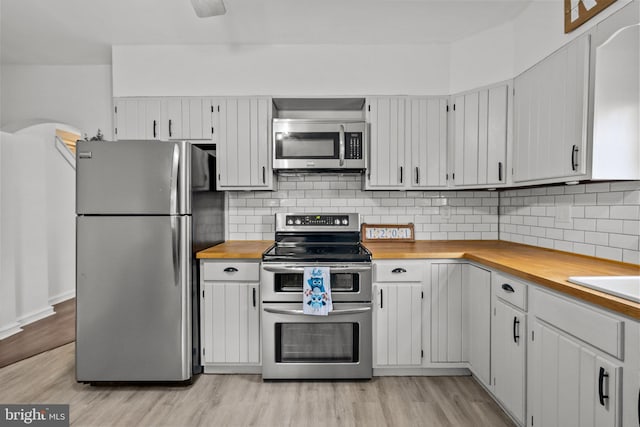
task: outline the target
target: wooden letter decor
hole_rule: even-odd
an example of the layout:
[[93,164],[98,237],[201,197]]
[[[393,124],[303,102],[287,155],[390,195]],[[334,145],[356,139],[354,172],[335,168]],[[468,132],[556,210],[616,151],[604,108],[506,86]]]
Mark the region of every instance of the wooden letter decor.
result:
[[564,0],[564,21],[565,33],[569,33],[577,28],[606,8],[617,0]]

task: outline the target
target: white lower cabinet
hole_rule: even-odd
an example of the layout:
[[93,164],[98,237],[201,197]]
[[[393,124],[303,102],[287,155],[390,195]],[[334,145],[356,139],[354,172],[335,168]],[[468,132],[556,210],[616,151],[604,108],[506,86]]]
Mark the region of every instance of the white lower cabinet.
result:
[[233,260],[229,261],[201,261],[201,329],[202,359],[205,373],[224,372],[252,372],[242,368],[257,366],[259,373],[260,357],[260,319],[259,262],[244,262]]
[[527,319],[526,315],[527,303],[527,284],[498,273],[494,273],[492,285],[493,301],[491,349],[492,367],[492,390],[496,398],[501,402],[503,406],[520,425],[524,425],[525,420],[526,364]]
[[373,314],[374,328],[374,367],[401,367],[422,366],[422,313],[423,279],[426,263],[419,261],[377,261],[374,267],[374,310]]
[[469,264],[463,267],[463,282],[466,287],[466,295],[468,299],[468,322],[467,331],[468,359],[471,370],[484,385],[488,387],[491,379],[491,339],[491,272],[473,265]]
[[466,306],[468,301],[464,292],[466,288],[463,284],[463,269],[467,263],[452,261],[433,261],[430,267],[430,293],[431,343],[431,362],[462,362],[467,360],[465,352],[466,346],[464,332],[467,321],[468,311]]
[[[623,355],[625,320],[618,317],[540,290],[533,290],[531,312],[531,334],[529,338],[529,377],[528,400],[530,411],[527,426],[551,426],[612,427],[629,424],[621,422],[621,398],[620,394],[624,362],[611,354]],[[626,365],[637,364],[637,347],[636,353],[626,354]],[[634,407],[628,407],[625,419],[633,419]]]

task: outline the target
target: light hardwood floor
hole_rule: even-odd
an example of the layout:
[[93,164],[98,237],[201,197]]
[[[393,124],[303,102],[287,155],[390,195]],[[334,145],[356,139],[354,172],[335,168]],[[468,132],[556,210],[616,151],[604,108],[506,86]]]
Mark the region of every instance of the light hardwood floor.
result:
[[482,388],[470,377],[380,377],[361,382],[264,382],[258,375],[200,375],[191,387],[145,386],[96,387],[76,383],[74,377],[74,342],[0,369],[0,403],[59,403],[70,404],[71,424],[77,426],[347,426],[512,426],[511,422]]

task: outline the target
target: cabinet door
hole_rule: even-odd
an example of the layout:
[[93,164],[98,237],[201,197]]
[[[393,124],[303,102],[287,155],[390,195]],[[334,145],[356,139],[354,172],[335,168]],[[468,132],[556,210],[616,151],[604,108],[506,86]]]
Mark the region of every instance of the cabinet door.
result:
[[375,362],[376,366],[418,366],[422,364],[421,352],[422,288],[421,283],[387,283],[375,285],[376,304],[374,312],[375,317],[374,321],[376,326]]
[[236,190],[241,189],[272,189],[272,176],[270,138],[271,101],[267,98],[226,98],[217,100],[214,116],[214,126],[218,132],[214,135],[217,151],[218,189]]
[[158,99],[146,99],[119,99],[115,100],[114,114],[115,124],[114,134],[117,140],[141,140],[160,139],[160,129],[161,101]]
[[453,139],[454,157],[452,178],[456,186],[468,186],[494,184],[496,185],[505,183],[508,109],[507,108],[507,85],[502,85],[461,95],[454,97],[453,115],[454,119],[454,134]]
[[590,37],[586,35],[575,40],[519,76],[515,80],[514,112],[515,120],[514,159],[514,182],[538,181],[559,182],[585,174],[586,168],[587,111],[588,107],[589,61]]
[[[183,117],[183,101],[181,98],[173,98],[166,101],[167,109],[167,134],[169,139],[188,139],[188,126]],[[188,102],[184,107],[186,107],[184,113],[188,114]]]
[[463,270],[463,282],[465,286],[464,292],[468,300],[468,322],[465,335],[468,339],[468,359],[472,370],[479,380],[488,386],[491,382],[490,372],[491,336],[491,272],[472,265],[464,265]]
[[466,361],[464,327],[468,313],[466,305],[467,299],[463,292],[462,271],[464,264],[460,263],[433,263],[430,271],[431,293],[431,362],[459,362]]
[[167,131],[170,139],[189,140],[204,140],[211,139],[213,131],[212,116],[213,108],[210,100],[202,98],[176,98],[167,100]]
[[447,137],[447,123],[446,116],[447,102],[446,98],[410,98],[410,125],[408,129],[407,141],[410,141],[410,148],[407,152],[410,161],[405,162],[411,165],[410,175],[410,187],[415,188],[421,188],[446,187]]
[[258,364],[260,352],[259,297],[259,284],[254,282],[205,282],[204,287],[203,305],[204,315],[201,341],[203,344],[203,357],[204,363],[241,364]]
[[525,368],[526,316],[520,311],[514,308],[497,297],[494,306],[492,328],[492,365],[493,387],[494,394],[520,423],[524,424],[525,410]]
[[528,421],[528,425],[545,426],[615,427],[620,425],[620,413],[618,391],[621,368],[614,363],[598,355],[587,346],[573,338],[535,319],[532,326],[530,369],[529,405],[531,409],[531,416]]
[[404,188],[410,179],[405,166],[405,134],[406,120],[405,111],[406,101],[404,97],[380,97],[367,99],[367,119],[370,125],[367,179],[367,188],[373,189],[398,188]]

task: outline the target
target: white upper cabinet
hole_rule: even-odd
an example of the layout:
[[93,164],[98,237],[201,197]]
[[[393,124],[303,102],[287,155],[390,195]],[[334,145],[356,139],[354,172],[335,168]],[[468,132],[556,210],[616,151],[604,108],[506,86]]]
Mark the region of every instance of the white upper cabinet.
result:
[[211,100],[204,98],[172,98],[166,100],[167,106],[167,110],[166,131],[169,139],[176,140],[210,140],[212,137],[212,109]]
[[406,164],[410,166],[410,178],[409,187],[414,188],[431,188],[446,187],[447,183],[446,175],[447,171],[447,99],[442,97],[411,97],[408,101],[408,121],[406,138],[409,143],[407,152],[408,156]]
[[115,126],[114,133],[116,140],[142,140],[161,139],[160,131],[161,121],[161,99],[127,98],[129,99],[116,99],[114,102],[114,120]]
[[272,114],[271,98],[263,97],[234,97],[213,99],[214,141],[216,145],[216,155],[219,190],[268,190],[273,188],[273,177],[271,159],[270,131]]
[[453,157],[451,177],[455,186],[497,186],[506,184],[506,169],[508,126],[508,84],[502,84],[493,87],[454,96],[453,101],[453,127],[452,150]]
[[205,142],[211,140],[213,131],[212,120],[212,107],[210,99],[197,97],[191,98],[171,97],[173,98],[119,98],[114,101],[115,127],[115,133],[117,140],[147,140],[151,139],[166,140],[196,140]]
[[401,189],[406,187],[410,178],[407,174],[405,162],[406,97],[376,97],[367,99],[367,121],[370,126],[368,164],[365,189]]
[[514,109],[515,123],[513,179],[514,183],[538,183],[571,181],[586,176],[586,152],[587,144],[590,35],[585,35],[568,44],[516,78],[515,83]]

